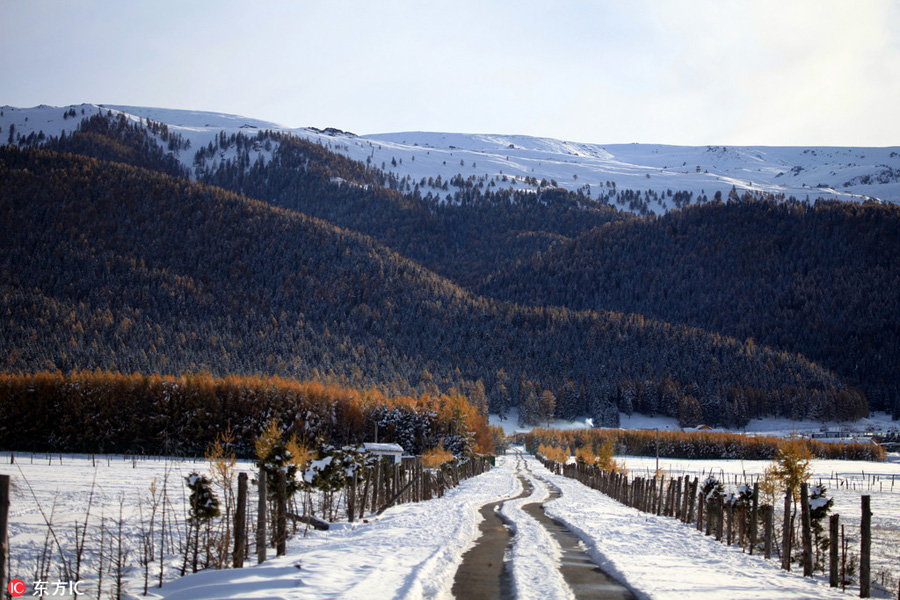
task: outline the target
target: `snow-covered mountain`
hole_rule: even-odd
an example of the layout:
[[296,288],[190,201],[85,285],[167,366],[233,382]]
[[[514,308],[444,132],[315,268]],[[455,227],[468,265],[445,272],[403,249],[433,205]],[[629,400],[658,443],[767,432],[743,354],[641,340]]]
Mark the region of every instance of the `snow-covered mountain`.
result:
[[[717,191],[726,196],[732,189],[812,199],[820,197],[856,201],[871,198],[900,204],[900,147],[876,148],[844,147],[699,147],[640,144],[603,145],[515,135],[408,132],[359,136],[336,129],[296,128],[239,116],[211,112],[85,104],[65,107],[0,108],[0,144],[43,133],[47,137],[75,129],[83,118],[104,110],[123,114],[136,121],[149,119],[164,124],[190,142],[189,150],[172,150],[186,167],[195,168],[195,152],[221,135],[240,132],[251,136],[264,129],[286,133],[319,143],[333,151],[379,168],[412,186],[418,183],[422,192],[444,196],[442,185],[457,176],[483,185],[519,189],[535,189],[546,185],[588,192],[594,197],[628,189],[641,193],[656,192],[643,210],[659,213],[676,207],[671,192],[685,191],[712,199]],[[223,161],[236,156],[236,150],[219,148],[210,161]],[[259,146],[253,152],[266,160],[273,149]]]

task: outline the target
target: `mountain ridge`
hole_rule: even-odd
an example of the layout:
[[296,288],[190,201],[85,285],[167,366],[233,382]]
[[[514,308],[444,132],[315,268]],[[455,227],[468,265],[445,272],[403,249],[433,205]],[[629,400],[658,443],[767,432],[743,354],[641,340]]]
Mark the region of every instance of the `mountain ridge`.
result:
[[[504,275],[519,279],[515,283],[533,287],[548,278],[530,275],[528,269],[544,257],[551,261],[564,249],[592,238],[603,238],[605,230],[639,232],[649,226],[667,227],[666,221],[702,214],[713,218],[696,226],[678,227],[682,234],[695,231],[699,237],[689,253],[713,260],[695,273],[714,272],[720,267],[717,256],[727,257],[727,241],[719,234],[734,229],[729,235],[738,238],[756,235],[756,242],[770,245],[772,249],[761,263],[788,272],[798,260],[790,254],[799,245],[789,240],[807,235],[802,229],[786,236],[782,230],[790,221],[782,217],[774,225],[755,229],[746,225],[760,221],[768,209],[766,203],[794,210],[818,210],[818,205],[767,196],[763,202],[745,193],[742,201],[734,191],[722,202],[716,199],[701,203],[698,210],[668,212],[664,217],[636,218],[609,205],[609,199],[624,197],[639,207],[646,199],[633,190],[619,190],[595,201],[585,188],[572,193],[556,183],[530,178],[526,186],[516,192],[485,178],[454,176],[451,181],[398,179],[392,174],[368,162],[352,161],[345,153],[351,143],[364,145],[375,152],[375,142],[334,129],[306,130],[318,137],[316,143],[288,132],[262,130],[248,125],[243,118],[211,113],[174,113],[189,118],[242,124],[230,133],[221,129],[203,146],[186,125],[172,126],[108,109],[86,105],[84,120],[78,119],[81,109],[70,108],[64,112],[59,137],[17,134],[16,140],[24,146],[35,145],[154,169],[175,176],[192,175],[195,180],[253,197],[269,206],[277,206],[323,219],[328,223],[363,233],[433,274],[443,276],[461,287],[459,291],[476,302],[491,301],[480,294],[529,306],[544,320],[562,308],[620,311],[614,320],[640,326],[645,322],[654,322],[653,345],[679,331],[683,323],[706,328],[688,336],[738,335],[740,339],[757,338],[777,351],[788,350],[816,356],[830,366],[842,363],[833,356],[817,356],[815,348],[821,347],[822,331],[812,338],[817,344],[799,347],[778,337],[775,341],[765,333],[765,320],[755,317],[736,329],[687,317],[676,310],[671,315],[641,304],[640,299],[608,304],[568,299],[564,292],[557,299],[534,289],[525,289],[526,295],[504,291]],[[672,366],[648,369],[630,366],[613,375],[614,387],[590,392],[628,412],[630,406],[646,406],[652,413],[661,401]],[[557,145],[552,150],[590,155],[591,146],[567,146],[555,140],[540,140],[518,136],[480,136],[483,143],[527,152],[541,152],[540,147],[525,148],[526,143]],[[625,268],[607,265],[606,272],[630,280],[632,285],[663,271],[651,261],[645,265],[641,253],[634,249],[618,260]],[[791,294],[774,296],[774,306],[783,312],[796,310],[798,298],[815,297],[828,290],[819,290],[825,277],[802,279],[813,288],[794,287]],[[885,367],[883,382],[872,387],[867,383],[867,392],[873,394],[876,408],[887,408],[893,377],[890,367]],[[550,380],[538,378],[538,385],[551,387],[558,396],[576,396],[575,404],[586,405],[563,379],[571,365]],[[706,398],[714,393],[713,388],[688,390],[678,384],[667,402],[667,414],[678,412],[671,398],[694,395]],[[330,282],[340,288],[365,286],[368,280],[351,270]],[[844,304],[830,306],[840,324],[848,307],[858,303],[845,295],[841,297]],[[457,138],[450,134],[432,134],[430,139],[452,150]],[[548,280],[551,290],[558,293],[572,290],[572,277],[567,281]],[[866,241],[866,223],[860,223],[848,229],[856,241]],[[853,242],[846,246],[833,245],[845,253],[867,252],[868,245]],[[878,342],[892,328],[881,326],[881,333],[864,333],[860,339]],[[46,122],[58,122],[59,109],[41,106]],[[424,146],[412,146],[419,155],[436,149],[423,137]],[[580,367],[573,383],[576,388],[590,377]],[[690,205],[690,193],[674,192],[673,199]],[[354,316],[379,314],[370,305],[354,312]],[[880,368],[867,359],[865,372],[878,376]],[[707,148],[705,152],[731,158],[727,149]],[[858,383],[859,375],[842,368],[841,376]],[[740,284],[758,287],[769,280],[759,274],[760,279]],[[721,221],[724,215],[740,215],[742,210],[749,218]],[[702,277],[691,275],[686,290],[701,283]],[[698,293],[702,296],[717,287],[706,282]],[[496,402],[495,383],[487,382],[488,393]],[[562,321],[584,318],[562,311]],[[421,311],[423,303],[413,302],[405,310]],[[845,268],[827,261],[822,266],[825,270]],[[437,361],[446,379],[446,356]],[[514,394],[519,400],[528,394],[527,386]],[[590,269],[584,269],[575,279],[590,278]],[[252,311],[259,311],[259,303],[255,299],[248,305]],[[858,348],[865,356],[871,343],[867,342]],[[867,289],[866,277],[875,276],[863,273],[861,289]],[[626,239],[616,243],[623,248],[635,241]],[[590,292],[590,281],[575,288]],[[211,136],[209,128],[199,128],[203,136]],[[825,330],[824,335],[833,337],[834,326]],[[734,294],[741,286],[718,293]],[[644,312],[662,321],[645,320]],[[609,160],[609,155],[597,154],[598,160]],[[334,290],[319,286],[330,297]],[[861,321],[864,329],[876,321]],[[719,227],[707,226],[719,218]],[[829,317],[825,313],[810,325]],[[488,379],[494,374],[478,372]],[[391,151],[392,147],[382,146],[381,151]],[[424,305],[436,306],[430,298]],[[873,301],[883,305],[877,294]],[[606,319],[618,313],[604,313]],[[565,353],[553,352],[566,360]],[[404,139],[404,133],[391,135]],[[379,144],[395,143],[384,139]],[[523,374],[518,384],[528,379]]]
[[[190,141],[194,151],[220,134],[271,130],[306,139],[383,171],[394,178],[416,182],[441,175],[444,182],[458,175],[463,180],[472,177],[509,189],[536,191],[548,185],[571,191],[587,191],[595,200],[605,196],[612,206],[640,214],[662,214],[683,204],[672,199],[671,192],[690,192],[692,201],[711,200],[718,193],[726,197],[730,192],[800,199],[830,198],[854,201],[873,199],[900,204],[900,147],[870,148],[844,147],[716,146],[683,146],[648,144],[597,144],[518,135],[418,132],[354,135],[333,128],[287,127],[271,122],[220,113],[115,105],[83,105],[59,108],[43,106],[30,109],[3,107],[0,118],[0,140],[12,124],[24,138],[31,134],[58,135],[63,128],[74,130],[78,122],[59,123],[63,110],[85,111],[85,115],[112,110],[136,120],[148,119],[165,124]],[[630,188],[645,198],[640,204],[623,200],[615,192]],[[193,168],[193,151],[177,154],[183,165]]]
[[9,352],[4,367],[15,371],[100,369],[147,372],[263,373],[298,377],[323,376],[367,384],[469,388],[500,412],[514,402],[532,420],[549,409],[538,401],[546,390],[559,401],[549,411],[592,413],[599,423],[615,424],[620,404],[655,402],[660,413],[676,415],[686,401],[713,423],[739,424],[758,414],[821,411],[822,415],[847,418],[867,413],[865,399],[828,372],[799,357],[751,346],[716,334],[619,313],[516,306],[476,296],[360,234],[210,186],[123,165],[46,151],[0,147],[0,212],[9,232],[0,245],[0,287],[3,291],[0,336]]

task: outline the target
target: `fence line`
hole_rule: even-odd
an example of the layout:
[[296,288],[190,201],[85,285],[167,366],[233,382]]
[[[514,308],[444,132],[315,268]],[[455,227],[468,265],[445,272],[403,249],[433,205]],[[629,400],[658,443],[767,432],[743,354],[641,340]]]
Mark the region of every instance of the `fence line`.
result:
[[9,552],[8,519],[10,504],[10,475],[0,475],[0,595],[5,594],[7,589],[7,582],[8,578],[7,567],[10,552]]
[[[729,478],[720,470],[718,479],[711,470],[705,480],[695,475],[692,481],[688,474],[675,478],[669,476],[631,477],[627,474],[578,463],[561,464],[538,455],[539,460],[553,473],[575,479],[623,504],[644,512],[677,519],[727,545],[739,544],[750,555],[761,550],[766,560],[772,556],[774,529],[774,506],[759,506],[759,483],[757,479],[741,481],[736,474]],[[800,492],[799,507],[792,508],[793,492],[789,487],[785,494],[780,555],[783,569],[790,571],[794,554],[798,550],[804,576],[812,576],[817,567],[824,572],[841,573],[839,578],[832,575],[830,581],[831,587],[846,586],[853,562],[857,560],[861,597],[870,597],[872,583],[880,584],[883,589],[896,590],[892,574],[885,570],[871,575],[871,548],[872,544],[870,496],[862,495],[859,554],[842,552],[840,558],[833,549],[826,558],[820,550],[821,542],[827,538],[832,549],[847,547],[846,536],[841,525],[841,538],[837,537],[835,525],[812,538],[808,484],[804,483]],[[725,494],[723,480],[731,479],[736,486],[746,486],[746,495]],[[760,525],[763,529],[763,540],[758,539],[757,530]],[[878,483],[877,478],[869,475],[871,485]]]
[[[313,527],[328,520],[355,520],[378,514],[395,505],[438,498],[463,481],[490,470],[492,461],[487,457],[475,457],[452,461],[433,469],[425,468],[420,457],[406,457],[395,466],[389,459],[378,459],[374,465],[359,467],[347,487],[329,492],[305,490],[283,500],[283,510],[278,510],[277,496],[266,491],[266,478],[248,464],[239,464],[233,475],[237,482],[237,500],[230,511],[224,510],[207,525],[186,527],[187,507],[184,480],[179,484],[167,469],[158,489],[139,491],[137,496],[122,496],[121,503],[134,509],[126,518],[93,514],[75,516],[75,521],[88,530],[87,547],[78,550],[78,531],[73,542],[69,534],[61,535],[62,544],[57,553],[48,553],[35,575],[44,576],[57,572],[58,563],[80,552],[91,559],[90,566],[82,568],[81,577],[100,596],[117,595],[123,582],[107,576],[116,559],[124,565],[129,554],[137,557],[130,566],[144,575],[143,586],[162,584],[184,565],[191,567],[179,557],[197,547],[197,536],[207,536],[201,548],[200,568],[226,568],[239,565],[255,554],[258,562],[265,562],[269,548],[278,548],[282,539],[275,526],[277,515],[285,515],[288,520],[282,532],[302,533],[302,519],[308,518]],[[71,455],[9,453],[11,464],[71,465],[77,459]],[[85,454],[76,458],[100,469],[115,463],[129,467],[146,462],[155,462],[156,457],[127,455],[103,457]],[[9,475],[0,475],[0,527],[6,527],[4,502],[9,503]],[[0,547],[0,580],[8,579],[8,543]],[[168,459],[167,464],[197,463],[197,469],[205,468],[211,462],[200,457]],[[68,531],[68,523],[50,522],[42,530]],[[119,550],[110,549],[113,536],[123,537]],[[217,483],[223,504],[225,490]],[[269,481],[270,489],[277,489],[275,482]],[[137,593],[137,577],[132,582]],[[8,538],[0,535],[0,542]]]

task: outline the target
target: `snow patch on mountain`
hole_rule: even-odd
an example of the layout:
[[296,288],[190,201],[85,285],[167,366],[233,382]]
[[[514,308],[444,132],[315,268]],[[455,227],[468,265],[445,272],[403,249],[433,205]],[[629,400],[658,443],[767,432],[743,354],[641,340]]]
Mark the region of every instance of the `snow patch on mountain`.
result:
[[[489,188],[538,191],[550,187],[579,191],[596,199],[603,198],[625,210],[659,213],[678,207],[684,200],[673,197],[676,192],[689,192],[692,200],[748,191],[801,199],[832,198],[858,202],[869,198],[900,204],[900,148],[676,146],[648,144],[594,144],[518,135],[423,132],[401,132],[359,136],[333,128],[293,128],[271,122],[222,113],[114,105],[81,104],[64,107],[39,106],[32,108],[0,107],[0,144],[33,135],[54,136],[75,130],[83,118],[104,111],[123,114],[136,122],[150,120],[168,125],[170,131],[190,141],[191,149],[176,156],[189,169],[194,169],[195,152],[220,136],[241,133],[250,138],[265,130],[297,136],[384,171],[405,182],[404,190],[419,186],[422,195],[429,193],[441,198],[455,190],[444,186],[452,180]],[[254,145],[251,161],[271,158],[272,146]],[[646,202],[629,205],[622,196],[625,189],[644,196]],[[235,160],[237,154],[231,149],[220,149],[215,161]]]

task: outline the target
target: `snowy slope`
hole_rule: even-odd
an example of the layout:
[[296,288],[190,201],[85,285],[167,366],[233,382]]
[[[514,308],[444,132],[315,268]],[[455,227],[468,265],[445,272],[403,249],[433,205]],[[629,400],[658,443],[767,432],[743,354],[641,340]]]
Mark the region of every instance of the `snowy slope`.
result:
[[[4,106],[0,118],[0,142],[7,142],[10,128],[14,124],[16,136],[42,132],[47,136],[76,128],[82,118],[100,110],[121,112],[136,120],[149,119],[166,124],[191,142],[191,149],[177,157],[188,167],[194,167],[194,151],[217,137],[220,132],[252,135],[261,130],[273,130],[301,137],[390,173],[414,186],[426,179],[422,194],[430,192],[443,197],[449,192],[427,182],[440,176],[444,183],[455,176],[498,187],[535,190],[542,184],[588,192],[595,198],[628,189],[657,195],[645,209],[659,213],[676,207],[668,192],[690,191],[695,199],[703,194],[710,200],[717,191],[726,196],[732,190],[783,194],[801,199],[822,197],[856,201],[869,197],[900,204],[900,148],[772,147],[696,147],[643,144],[601,145],[515,135],[408,132],[359,136],[339,131],[288,127],[274,123],[220,113],[120,106],[83,105],[58,108],[43,106],[25,109]],[[609,202],[628,210],[629,206],[615,194]],[[68,109],[75,108],[78,118],[62,118]],[[222,151],[216,160],[235,158],[226,151]],[[266,158],[269,151],[259,147],[256,152]]]

